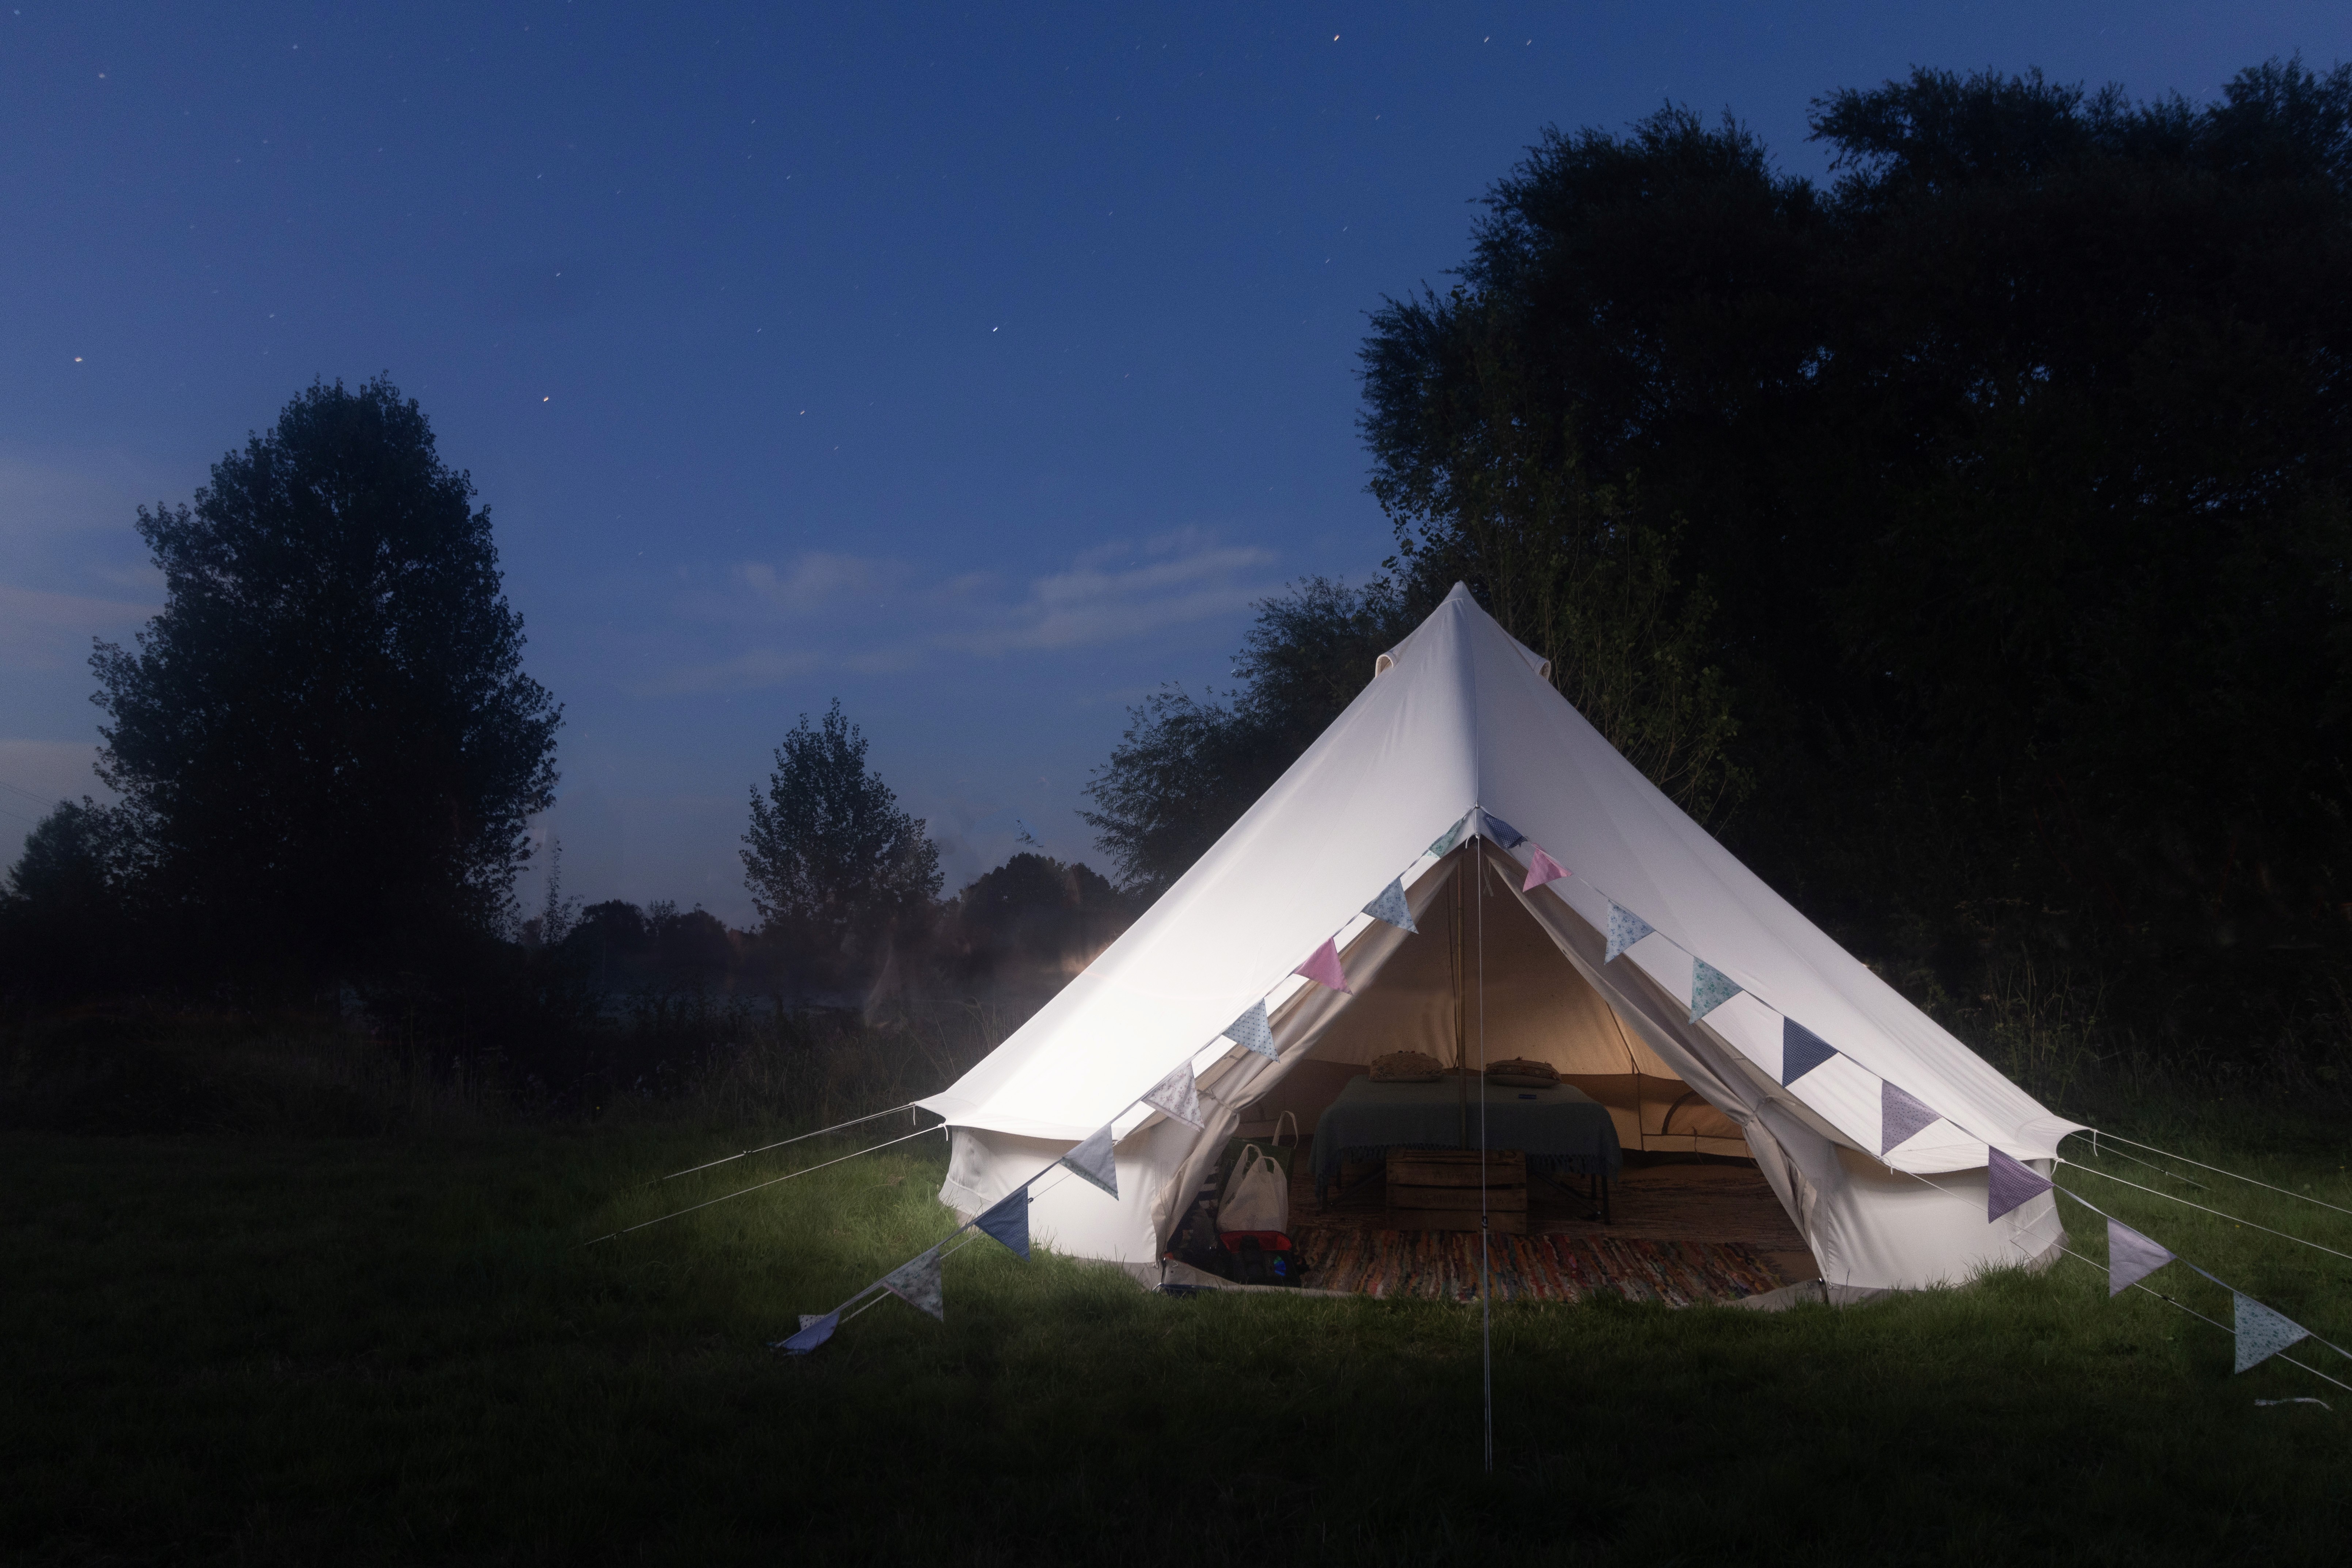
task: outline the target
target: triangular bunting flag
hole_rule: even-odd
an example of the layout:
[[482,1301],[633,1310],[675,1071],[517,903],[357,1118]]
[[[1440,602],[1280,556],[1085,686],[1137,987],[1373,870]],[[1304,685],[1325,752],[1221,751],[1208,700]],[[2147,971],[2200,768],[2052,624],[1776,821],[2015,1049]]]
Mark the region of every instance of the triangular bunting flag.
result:
[[1204,1126],[1195,1081],[1190,1062],[1181,1063],[1143,1097],[1143,1103],[1196,1129]]
[[1471,814],[1466,814],[1429,846],[1426,853],[1433,857],[1443,857],[1457,846],[1471,820]]
[[1112,1197],[1118,1197],[1111,1127],[1107,1124],[1066,1153],[1058,1163]]
[[1783,1060],[1780,1081],[1785,1087],[1835,1056],[1837,1052],[1819,1037],[1791,1018],[1783,1017]]
[[2252,1299],[2233,1290],[2236,1350],[2234,1371],[2241,1373],[2307,1336],[2309,1331]]
[[2107,1220],[2110,1287],[2111,1298],[2174,1259],[2174,1255],[2152,1239],[2111,1218]]
[[820,1315],[801,1314],[799,1331],[772,1346],[795,1355],[809,1353],[827,1341],[838,1325],[840,1314],[836,1311]]
[[880,1282],[882,1287],[937,1319],[943,1320],[943,1299],[940,1253],[935,1247],[885,1277]]
[[980,1215],[973,1222],[976,1228],[996,1239],[1024,1260],[1030,1258],[1029,1221],[1030,1198],[1028,1187],[1024,1184]]
[[1527,892],[1567,877],[1570,874],[1538,847],[1531,858],[1521,891]]
[[1336,939],[1327,939],[1308,958],[1295,969],[1293,973],[1309,979],[1334,991],[1351,994],[1336,946]]
[[1370,902],[1364,906],[1362,912],[1409,932],[1417,933],[1418,928],[1412,918],[1401,879],[1393,880]]
[[1653,932],[1654,928],[1638,916],[1612,901],[1609,909],[1604,963],[1609,962]]
[[1696,1023],[1744,989],[1704,961],[1694,958],[1690,1021]]
[[2053,1189],[2053,1182],[1998,1149],[1988,1146],[1988,1180],[1989,1184],[1988,1223],[2009,1213],[2029,1200]]
[[1882,1128],[1880,1153],[1882,1157],[1938,1119],[1937,1110],[1891,1082],[1882,1081]]
[[1478,809],[1477,815],[1481,820],[1481,829],[1489,839],[1506,849],[1515,848],[1525,841],[1525,836],[1506,822],[1482,808]]
[[1224,1037],[1251,1051],[1269,1058],[1279,1058],[1272,1038],[1268,1016],[1262,1000],[1254,1004],[1222,1032]]

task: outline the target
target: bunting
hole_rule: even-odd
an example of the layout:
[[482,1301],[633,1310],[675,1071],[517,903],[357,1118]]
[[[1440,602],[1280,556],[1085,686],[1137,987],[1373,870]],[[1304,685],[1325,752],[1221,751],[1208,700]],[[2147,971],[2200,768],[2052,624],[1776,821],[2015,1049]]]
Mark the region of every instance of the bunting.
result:
[[1690,1021],[1695,1024],[1744,989],[1703,960],[1694,957]]
[[799,1331],[773,1346],[795,1355],[810,1353],[827,1341],[838,1326],[839,1314],[838,1310],[824,1314],[801,1314]]
[[2309,1331],[2254,1300],[2233,1290],[2236,1349],[2234,1372],[2242,1373],[2308,1336]]
[[1179,1064],[1142,1098],[1143,1103],[1196,1129],[1204,1126],[1195,1080],[1189,1062]]
[[938,1247],[933,1247],[878,1281],[883,1288],[937,1319],[943,1321],[943,1292],[940,1253]]
[[976,1228],[996,1239],[1025,1261],[1030,1258],[1029,1221],[1030,1194],[1025,1184],[980,1215],[972,1223]]
[[1412,918],[1401,878],[1391,881],[1375,899],[1365,906],[1361,912],[1409,932],[1417,934],[1418,927]]
[[1269,1058],[1279,1058],[1272,1037],[1269,1020],[1264,1001],[1255,1002],[1222,1032],[1223,1037],[1255,1053]]
[[2031,1199],[2051,1190],[2054,1183],[1998,1149],[1988,1145],[1988,1224],[2002,1216]]
[[2111,1298],[2174,1259],[2175,1255],[2147,1237],[2109,1217],[2107,1222],[2110,1293]]
[[1433,857],[1444,857],[1458,845],[1471,821],[1471,814],[1465,813],[1463,817],[1450,827],[1429,846],[1426,853]]
[[1653,932],[1654,928],[1638,916],[1612,901],[1609,908],[1604,963],[1610,962]]
[[1063,1156],[1058,1163],[1115,1199],[1118,1196],[1111,1125],[1106,1124]]
[[1503,820],[1481,807],[1475,813],[1480,820],[1482,830],[1490,840],[1506,849],[1515,848],[1526,841],[1526,837]]
[[1882,1128],[1880,1154],[1881,1158],[1938,1119],[1939,1114],[1936,1110],[1889,1081],[1882,1080]]
[[1570,874],[1539,847],[1534,850],[1521,891],[1530,892],[1540,887],[1567,877]]
[[1822,1038],[1794,1020],[1783,1016],[1783,1060],[1780,1081],[1785,1088],[1839,1053]]
[[1293,972],[1336,992],[1351,994],[1334,939],[1328,939]]

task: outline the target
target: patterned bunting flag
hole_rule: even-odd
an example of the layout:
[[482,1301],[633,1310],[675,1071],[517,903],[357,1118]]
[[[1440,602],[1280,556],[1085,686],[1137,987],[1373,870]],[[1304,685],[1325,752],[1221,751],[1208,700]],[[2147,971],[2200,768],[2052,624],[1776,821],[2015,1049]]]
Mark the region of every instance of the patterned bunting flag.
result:
[[1426,853],[1433,857],[1444,857],[1457,846],[1471,820],[1471,814],[1465,813],[1463,817],[1451,826],[1429,846]]
[[1609,909],[1604,963],[1610,962],[1654,931],[1654,928],[1636,915],[1612,901]]
[[2233,1290],[2236,1350],[2234,1371],[2241,1373],[2309,1335],[2309,1331],[2254,1300]]
[[1111,1126],[1107,1124],[1074,1148],[1057,1162],[1115,1199],[1118,1196]]
[[1030,1196],[1028,1187],[1024,1184],[980,1215],[973,1222],[976,1228],[996,1239],[1025,1261],[1030,1258],[1029,1220]]
[[801,1314],[799,1331],[772,1346],[795,1355],[807,1354],[827,1341],[838,1326],[839,1313],[835,1311],[820,1315]]
[[1328,939],[1293,972],[1337,992],[1351,994],[1336,946],[1336,939]]
[[2111,1298],[2174,1259],[2174,1255],[2150,1238],[2109,1217],[2107,1226]]
[[1521,891],[1528,892],[1570,874],[1539,847],[1534,850]]
[[943,1294],[941,1260],[939,1249],[934,1247],[884,1278],[880,1282],[882,1287],[937,1319],[943,1321]]
[[1268,1016],[1264,1002],[1255,1002],[1222,1032],[1223,1037],[1255,1053],[1269,1058],[1279,1058],[1272,1037]]
[[1690,1022],[1697,1022],[1744,989],[1705,961],[1694,958]]
[[1988,1224],[2009,1213],[2029,1200],[2053,1189],[2053,1182],[1999,1149],[1988,1146]]
[[1526,840],[1525,836],[1507,823],[1481,807],[1475,813],[1481,820],[1481,829],[1489,839],[1506,849],[1516,848]]
[[1143,1097],[1142,1102],[1197,1129],[1204,1125],[1200,1107],[1196,1083],[1189,1062],[1179,1064]]
[[1880,1153],[1882,1157],[1938,1119],[1939,1112],[1891,1082],[1882,1080],[1882,1137]]
[[1372,901],[1365,905],[1361,912],[1410,932],[1417,933],[1418,928],[1412,916],[1409,904],[1400,878],[1391,881]]
[[1780,1081],[1784,1088],[1839,1053],[1821,1037],[1794,1020],[1784,1016],[1783,1030],[1783,1061]]

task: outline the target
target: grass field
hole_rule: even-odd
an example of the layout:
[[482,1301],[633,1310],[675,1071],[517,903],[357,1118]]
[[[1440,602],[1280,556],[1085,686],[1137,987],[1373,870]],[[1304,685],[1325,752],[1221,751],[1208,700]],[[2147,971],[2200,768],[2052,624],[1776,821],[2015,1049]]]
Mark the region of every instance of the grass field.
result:
[[[0,1137],[7,1284],[0,1293],[0,1559],[45,1563],[1076,1561],[1559,1562],[2338,1562],[2352,1518],[2352,1396],[2276,1363],[2232,1377],[2228,1336],[2137,1292],[2109,1302],[2101,1275],[2080,1263],[1844,1310],[1671,1311],[1607,1303],[1500,1309],[1495,1317],[1496,1474],[1480,1474],[1478,1315],[1472,1307],[1261,1296],[1150,1297],[1111,1271],[979,1244],[950,1259],[944,1326],[889,1300],[800,1362],[763,1346],[950,1228],[933,1197],[944,1146],[923,1140],[602,1247],[581,1240],[736,1184],[743,1163],[651,1192],[629,1184],[730,1147],[728,1136],[646,1128],[365,1136]],[[2352,1343],[2351,1265],[2120,1188],[2098,1201],[2338,1342]],[[2266,1177],[2352,1206],[2342,1139],[2264,1120]],[[2247,1189],[2175,1191],[2352,1252],[2352,1220]],[[2227,1296],[2174,1265],[2154,1282],[2223,1319]],[[2231,1126],[2167,1128],[2191,1153],[2232,1148]],[[2103,1258],[2103,1235],[2070,1210],[2077,1248]],[[2352,1383],[2352,1365],[2306,1344],[2307,1359]],[[2335,1408],[2255,1401],[2311,1394]]]

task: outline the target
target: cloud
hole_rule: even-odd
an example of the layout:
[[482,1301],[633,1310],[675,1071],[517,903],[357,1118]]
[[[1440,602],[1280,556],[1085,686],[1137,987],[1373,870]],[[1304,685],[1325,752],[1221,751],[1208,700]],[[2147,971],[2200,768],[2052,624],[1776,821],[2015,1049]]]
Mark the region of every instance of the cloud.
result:
[[0,583],[0,668],[19,670],[55,669],[86,664],[93,637],[122,637],[155,613],[160,606],[24,588]]
[[1219,545],[1192,531],[1154,540],[1139,551],[1114,544],[1080,555],[1069,570],[1033,580],[1026,599],[1003,616],[1002,624],[971,635],[963,645],[983,653],[1022,648],[1064,648],[1105,643],[1238,611],[1270,592],[1274,585],[1267,574],[1277,559],[1272,552],[1255,546]]
[[[770,688],[828,668],[865,675],[913,669],[941,655],[996,657],[1033,651],[1065,651],[1120,641],[1173,626],[1234,614],[1277,589],[1276,553],[1261,547],[1223,543],[1201,530],[1186,530],[1143,542],[1108,543],[1080,552],[1066,568],[1013,584],[999,574],[975,572],[927,581],[903,560],[814,552],[782,563],[740,562],[726,574],[732,589],[698,586],[673,602],[677,611],[704,623],[757,628],[764,647],[674,668],[627,686],[633,695],[654,696]],[[780,631],[798,648],[770,643]]]

